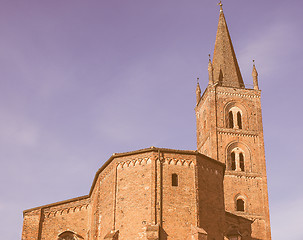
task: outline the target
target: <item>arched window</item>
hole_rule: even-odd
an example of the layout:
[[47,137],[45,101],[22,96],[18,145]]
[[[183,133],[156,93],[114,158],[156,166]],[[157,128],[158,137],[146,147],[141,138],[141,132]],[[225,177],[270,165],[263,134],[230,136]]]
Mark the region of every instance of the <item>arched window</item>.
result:
[[239,129],[242,129],[242,116],[240,112],[237,112],[237,121]]
[[239,154],[239,159],[240,167],[241,171],[245,171],[244,160],[244,156],[242,152],[240,153]]
[[235,156],[235,152],[232,152],[231,155],[231,170],[236,170],[236,163]]
[[225,119],[226,126],[227,128],[238,129],[243,129],[243,109],[242,109],[237,106],[234,105],[229,108],[227,108],[225,114],[226,112]]
[[172,173],[172,186],[178,186],[178,175],[174,173],[173,175]]
[[229,111],[228,118],[228,127],[230,128],[234,128],[233,113],[232,111]]
[[58,240],[76,240],[78,239],[74,233],[69,231],[65,231],[67,232],[62,232],[64,233],[60,234]]
[[244,152],[243,150],[238,147],[232,149],[229,156],[230,156],[229,161],[228,169],[231,170],[236,171],[240,171],[244,172],[245,170]]
[[230,236],[229,235],[228,240],[241,240],[241,236],[237,235],[232,235],[234,236]]
[[245,203],[244,205],[244,200],[240,199],[237,199],[236,206],[236,210],[239,211],[244,212],[244,207]]

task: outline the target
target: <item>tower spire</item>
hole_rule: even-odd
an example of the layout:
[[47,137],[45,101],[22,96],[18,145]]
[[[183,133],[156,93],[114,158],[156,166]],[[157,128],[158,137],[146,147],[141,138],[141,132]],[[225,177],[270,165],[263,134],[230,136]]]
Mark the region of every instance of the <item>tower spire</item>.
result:
[[213,58],[214,80],[215,83],[218,83],[223,86],[241,88],[245,87],[241,74],[231,39],[225,18],[223,11],[223,5],[221,0],[218,5],[220,6],[220,12],[217,33],[216,37],[214,53]]

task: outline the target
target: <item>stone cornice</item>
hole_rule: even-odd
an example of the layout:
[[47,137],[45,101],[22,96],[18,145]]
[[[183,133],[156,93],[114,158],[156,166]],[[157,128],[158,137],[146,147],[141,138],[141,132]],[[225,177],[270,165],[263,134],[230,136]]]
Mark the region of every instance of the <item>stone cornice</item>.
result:
[[81,202],[83,202],[83,204],[89,204],[90,200],[89,196],[87,195],[79,197],[78,197],[71,199],[66,200],[57,202],[54,203],[41,206],[29,209],[23,211],[23,215],[29,212],[31,212],[35,210],[41,209],[43,210],[49,208],[56,207],[58,206],[60,208],[64,207],[65,204],[69,204],[75,202],[79,202],[77,203],[81,205]]
[[236,211],[232,211],[231,213],[237,216],[242,217],[243,217],[252,221],[254,221],[258,219],[259,220],[263,220],[265,219],[264,216],[259,215],[240,212]]
[[54,209],[50,207],[46,209],[43,209],[44,216],[47,218],[52,217],[59,216],[57,215],[62,215],[79,212],[85,210],[87,210],[89,207],[89,203],[83,203],[81,204],[77,204],[73,206],[64,206],[66,205],[55,207]]
[[225,95],[236,96],[250,98],[258,98],[262,97],[260,95],[252,94],[241,93],[233,92],[221,91],[217,91],[217,94]]
[[241,136],[248,137],[258,137],[258,132],[256,131],[248,130],[238,129],[222,128],[217,128],[217,130],[218,134],[229,135]]
[[226,170],[225,175],[225,176],[232,177],[240,178],[253,179],[262,179],[262,176],[258,173],[244,172],[238,171],[234,171]]

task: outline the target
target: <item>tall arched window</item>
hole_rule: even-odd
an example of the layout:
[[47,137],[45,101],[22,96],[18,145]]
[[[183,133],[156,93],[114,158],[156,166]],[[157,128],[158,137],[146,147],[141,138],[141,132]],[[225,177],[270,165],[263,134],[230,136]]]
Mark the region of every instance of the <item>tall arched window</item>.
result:
[[236,170],[236,165],[235,152],[232,152],[231,155],[231,170]]
[[231,111],[229,111],[228,118],[228,127],[230,128],[234,128],[234,127],[233,112]]
[[245,204],[243,199],[237,199],[236,206],[236,210],[239,211],[244,212],[244,210]]
[[233,106],[231,107],[226,109],[225,121],[226,125],[227,128],[238,129],[243,129],[243,113],[242,109],[241,109],[237,106]]
[[245,170],[245,161],[244,156],[245,158],[244,152],[241,148],[237,147],[235,147],[227,154],[229,154],[228,163],[228,170],[236,171],[240,171],[244,172]]
[[242,116],[240,112],[237,112],[237,121],[239,129],[242,129]]
[[244,156],[242,152],[240,152],[239,155],[239,162],[241,171],[245,171],[244,160]]

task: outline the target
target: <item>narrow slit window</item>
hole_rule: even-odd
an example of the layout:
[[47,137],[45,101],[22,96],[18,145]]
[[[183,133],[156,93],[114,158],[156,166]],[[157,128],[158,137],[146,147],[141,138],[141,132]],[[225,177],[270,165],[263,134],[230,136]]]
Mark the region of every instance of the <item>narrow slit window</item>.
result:
[[243,153],[240,153],[239,155],[240,167],[241,171],[245,171],[244,161],[244,157]]
[[231,170],[235,170],[236,168],[235,154],[233,151],[231,154]]
[[237,211],[245,212],[244,211],[244,200],[240,199],[238,199],[237,202]]
[[240,112],[238,112],[237,115],[237,121],[239,129],[242,129],[242,116]]
[[176,174],[172,174],[172,186],[178,186],[178,182],[179,184],[178,179],[178,175]]
[[228,115],[228,121],[229,119],[228,126],[229,128],[233,128],[234,126],[233,117],[233,113],[231,110]]

